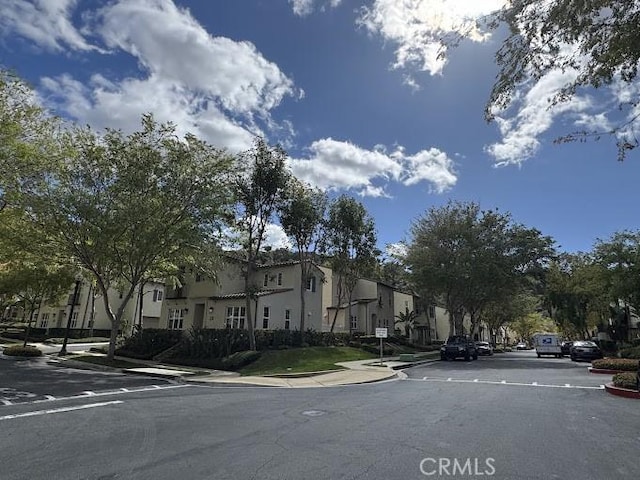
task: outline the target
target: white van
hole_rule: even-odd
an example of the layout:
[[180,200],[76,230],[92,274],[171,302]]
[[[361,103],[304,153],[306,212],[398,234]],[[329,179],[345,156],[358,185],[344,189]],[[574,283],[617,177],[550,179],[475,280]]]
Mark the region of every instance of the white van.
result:
[[533,336],[536,352],[539,359],[543,355],[552,355],[556,357],[562,357],[561,344],[558,334],[550,333],[538,333]]

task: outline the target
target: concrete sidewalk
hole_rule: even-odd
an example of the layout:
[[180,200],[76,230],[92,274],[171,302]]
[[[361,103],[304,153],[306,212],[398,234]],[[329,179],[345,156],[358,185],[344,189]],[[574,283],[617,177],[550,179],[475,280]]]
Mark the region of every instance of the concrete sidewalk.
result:
[[[120,369],[77,361],[70,357],[59,357],[55,354],[50,354],[48,362],[74,368],[90,369],[102,371],[120,371],[124,373],[170,379],[186,383],[237,386],[260,386],[291,388],[329,387],[378,382],[399,377],[399,370],[421,364],[433,362],[435,358],[428,357],[418,358],[411,361],[400,361],[398,357],[384,357],[382,366],[377,359],[362,360],[337,363],[341,370],[326,372],[318,372],[261,376],[242,376],[235,372],[163,364],[155,361],[133,359],[122,357],[116,357],[116,359],[143,365],[142,367]],[[104,356],[105,355],[86,351],[73,353],[84,353],[88,355]]]

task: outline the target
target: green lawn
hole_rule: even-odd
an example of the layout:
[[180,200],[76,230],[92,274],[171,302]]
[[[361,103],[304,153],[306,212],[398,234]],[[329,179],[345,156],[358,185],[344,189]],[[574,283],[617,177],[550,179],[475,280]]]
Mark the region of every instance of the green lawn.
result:
[[341,369],[334,363],[339,362],[376,358],[371,354],[359,349],[350,347],[309,347],[305,348],[295,348],[284,350],[264,351],[259,359],[238,371],[243,375],[261,375],[312,372]]
[[118,360],[108,361],[106,357],[102,356],[86,355],[81,355],[77,356],[71,356],[70,359],[77,361],[94,364],[112,367],[115,368],[134,368],[147,367],[147,365],[138,363],[128,362],[130,361]]
[[[105,337],[85,337],[83,338],[68,338],[67,342],[68,344],[85,343],[96,343],[109,342],[110,339]],[[64,342],[64,338],[49,338],[44,342],[51,344],[61,344]]]

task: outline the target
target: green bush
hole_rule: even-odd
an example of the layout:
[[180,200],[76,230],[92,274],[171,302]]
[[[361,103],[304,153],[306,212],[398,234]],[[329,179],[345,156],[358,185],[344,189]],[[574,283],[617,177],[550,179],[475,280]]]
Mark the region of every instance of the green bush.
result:
[[592,363],[593,368],[626,371],[634,372],[638,370],[638,361],[630,359],[607,358],[605,359],[601,359],[593,360]]
[[173,364],[212,369],[234,371],[239,369],[257,360],[261,356],[261,352],[246,350],[248,351],[237,352],[229,356],[222,358],[173,358],[169,361]]
[[623,373],[618,373],[613,376],[613,383],[615,387],[630,389],[634,390],[638,389],[636,374],[628,372]]
[[623,349],[620,352],[621,357],[627,359],[640,359],[640,346],[636,346],[638,347],[634,347]]
[[125,340],[124,344],[115,351],[117,355],[133,358],[142,359],[150,359],[162,352],[176,345],[182,339],[182,332],[176,330],[154,329],[145,329],[137,332],[133,335]]
[[37,348],[32,346],[28,346],[24,347],[21,345],[12,345],[14,346],[5,347],[3,351],[4,354],[9,356],[28,357],[35,357],[42,356],[42,351]]

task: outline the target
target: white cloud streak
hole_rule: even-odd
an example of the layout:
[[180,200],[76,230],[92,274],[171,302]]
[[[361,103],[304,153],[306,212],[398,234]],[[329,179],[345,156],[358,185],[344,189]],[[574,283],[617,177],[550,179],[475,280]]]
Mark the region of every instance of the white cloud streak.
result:
[[313,13],[316,8],[316,5],[320,4],[319,10],[324,11],[328,8],[336,8],[341,4],[342,0],[331,0],[323,2],[318,0],[289,0],[290,5],[291,4],[294,14],[302,17],[307,16]]
[[78,3],[78,0],[1,0],[0,5],[0,32],[3,36],[16,35],[30,40],[43,49],[58,52],[64,51],[68,48],[81,51],[101,50],[97,47],[90,44],[72,23],[71,16]]
[[389,196],[385,187],[391,182],[397,182],[408,186],[423,182],[429,183],[431,191],[442,193],[455,185],[457,178],[452,160],[443,152],[435,148],[420,151],[413,155],[407,155],[402,147],[396,147],[394,151],[388,154],[383,147],[378,146],[372,150],[364,149],[348,142],[327,138],[313,142],[309,148],[309,156],[305,159],[291,159],[290,162],[293,173],[299,178],[321,188],[331,190],[355,190],[362,196],[382,197]]
[[366,6],[361,9],[358,24],[374,35],[378,35],[385,41],[396,45],[396,60],[392,67],[397,69],[412,68],[428,72],[433,75],[441,73],[446,59],[439,57],[440,52],[444,52],[445,48],[441,41],[443,35],[464,32],[469,39],[478,42],[486,40],[489,34],[478,29],[475,23],[475,19],[500,9],[507,0],[375,0],[371,6]]
[[[291,124],[279,125],[270,114],[287,97],[301,98],[303,94],[274,62],[267,61],[251,42],[237,42],[228,38],[211,36],[186,9],[177,7],[171,0],[119,0],[95,12],[83,12],[82,17],[86,23],[81,31],[89,30],[113,52],[125,52],[138,60],[140,76],[119,79],[109,79],[96,73],[86,85],[68,75],[42,79],[44,98],[59,110],[79,121],[96,127],[117,126],[126,130],[137,128],[142,114],[152,111],[159,121],[173,121],[183,133],[189,131],[218,146],[237,151],[249,148],[254,135],[265,135],[263,128],[288,136],[292,134]],[[58,11],[68,25],[75,2],[58,0]],[[12,2],[12,16],[20,13]],[[28,37],[44,46],[48,42]]]

